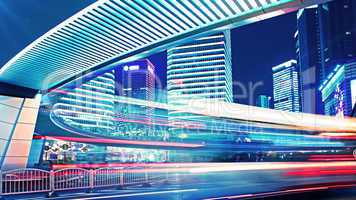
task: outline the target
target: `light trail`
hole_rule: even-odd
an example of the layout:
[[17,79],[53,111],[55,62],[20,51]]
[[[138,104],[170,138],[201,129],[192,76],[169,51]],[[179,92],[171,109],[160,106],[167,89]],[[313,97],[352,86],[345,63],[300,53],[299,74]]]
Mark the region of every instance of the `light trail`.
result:
[[156,108],[183,112],[207,116],[227,119],[266,123],[273,125],[278,125],[287,129],[315,131],[334,132],[351,132],[356,133],[356,119],[351,118],[337,119],[335,117],[303,113],[298,113],[262,108],[252,106],[208,100],[195,100],[187,101],[185,105],[176,106],[163,103],[147,101],[124,97],[116,97],[115,102],[122,103],[131,104]]
[[[233,121],[226,121],[229,120],[238,120],[245,123],[247,121],[257,127],[268,128],[276,128],[290,130],[315,131],[319,131],[326,132],[319,135],[319,137],[335,139],[356,139],[356,119],[349,118],[341,119],[336,119],[331,116],[326,116],[301,113],[295,113],[256,107],[252,106],[207,100],[197,100],[187,101],[185,105],[170,105],[163,103],[148,101],[127,97],[117,96],[114,100],[115,102],[120,103],[147,107],[195,114],[205,116],[209,116],[213,118],[223,118],[223,123],[230,125],[229,130],[224,130],[230,132],[239,129],[235,129]],[[201,129],[208,126],[205,121],[201,121],[195,120],[200,124],[190,125],[189,121],[182,119],[178,126],[181,127],[193,129]],[[127,119],[126,122],[139,123],[150,125],[155,125],[133,119]],[[125,122],[125,119],[121,119],[120,115],[114,115],[119,117],[116,120]],[[56,89],[55,92],[64,93],[65,91]],[[157,125],[172,126],[172,124],[166,125],[159,123]],[[183,124],[184,121],[189,124]]]
[[206,167],[193,168],[189,171],[192,173],[202,173],[221,172],[236,171],[259,170],[276,170],[293,169],[304,168],[319,167],[323,168],[332,167],[356,167],[356,162],[352,161],[348,161],[350,162],[330,162],[326,163],[322,162],[277,162],[255,163],[250,163],[246,164],[246,163],[242,164],[240,163],[228,164],[224,164],[214,165]]
[[295,189],[291,189],[278,191],[267,192],[251,194],[247,194],[228,196],[212,198],[208,198],[203,200],[218,200],[237,199],[256,198],[265,198],[269,197],[285,195],[299,193],[315,191],[321,190],[325,190],[338,188],[342,188],[355,187],[356,185],[356,184],[337,184],[335,185],[321,186],[307,187]]
[[326,154],[328,155],[310,155],[309,159],[307,160],[312,161],[356,161],[356,158],[351,154],[339,155],[341,154],[336,155],[330,154]]
[[191,148],[196,148],[206,146],[202,144],[187,143],[167,142],[153,141],[149,141],[129,140],[114,139],[96,138],[79,138],[75,137],[57,136],[35,136],[32,138],[37,139],[58,140],[68,141],[86,143],[90,143],[111,144],[116,144],[131,145],[135,145],[156,146],[174,147]]
[[163,194],[176,193],[191,192],[195,192],[199,190],[197,189],[183,189],[181,190],[170,190],[166,191],[148,192],[135,193],[129,194],[123,194],[113,195],[103,196],[95,197],[77,198],[73,198],[73,200],[87,200],[104,199],[117,198],[128,197],[141,196],[150,195]]
[[132,164],[128,163],[112,164],[102,164],[98,165],[94,164],[77,164],[75,165],[71,164],[53,165],[53,167],[58,168],[87,167],[144,167],[151,168],[148,170],[152,170],[155,168],[162,170],[166,170],[175,172],[180,171],[180,172],[199,173],[221,172],[244,171],[272,170],[304,169],[309,169],[322,168],[320,169],[343,167],[356,167],[356,161],[337,161],[335,162],[275,162],[248,163],[136,163]]

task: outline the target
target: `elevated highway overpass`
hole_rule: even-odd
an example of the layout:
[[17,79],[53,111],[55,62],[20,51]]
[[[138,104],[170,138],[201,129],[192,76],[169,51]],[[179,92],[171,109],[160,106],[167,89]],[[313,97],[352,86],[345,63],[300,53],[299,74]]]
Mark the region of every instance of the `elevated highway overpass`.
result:
[[143,0],[134,1],[126,0],[99,0],[61,23],[33,42],[8,61],[0,70],[0,81],[4,83],[34,90],[46,90],[57,87],[70,81],[81,78],[83,74],[87,74],[93,71],[106,68],[113,64],[122,63],[144,57],[203,35],[224,29],[230,29],[290,12],[318,3],[326,2],[326,0],[223,0],[219,1],[203,0],[182,1],[168,0],[153,1]]

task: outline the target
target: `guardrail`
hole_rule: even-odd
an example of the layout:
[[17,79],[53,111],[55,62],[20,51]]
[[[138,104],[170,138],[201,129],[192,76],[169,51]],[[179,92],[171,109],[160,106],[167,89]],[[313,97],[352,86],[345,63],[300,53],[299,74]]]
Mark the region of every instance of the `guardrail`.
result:
[[163,171],[151,170],[150,168],[144,167],[126,167],[112,168],[107,168],[92,169],[74,168],[69,168],[52,171],[47,171],[39,169],[28,168],[24,169],[19,169],[2,172],[0,174],[0,196],[33,193],[47,193],[51,196],[58,191],[81,190],[87,190],[89,191],[106,187],[117,187],[121,188],[126,186],[139,185],[149,185],[154,182],[165,181],[168,177],[168,171]]

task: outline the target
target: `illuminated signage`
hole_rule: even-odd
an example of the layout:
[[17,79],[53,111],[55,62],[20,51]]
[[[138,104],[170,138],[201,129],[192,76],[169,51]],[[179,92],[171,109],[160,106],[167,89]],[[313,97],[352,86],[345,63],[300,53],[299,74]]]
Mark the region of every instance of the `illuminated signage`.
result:
[[351,87],[351,93],[352,101],[352,105],[355,105],[356,101],[356,78],[355,80],[351,80],[351,85],[350,83]]
[[124,71],[128,71],[139,70],[140,66],[139,68],[139,65],[135,65],[129,66],[125,65],[127,66],[124,66]]

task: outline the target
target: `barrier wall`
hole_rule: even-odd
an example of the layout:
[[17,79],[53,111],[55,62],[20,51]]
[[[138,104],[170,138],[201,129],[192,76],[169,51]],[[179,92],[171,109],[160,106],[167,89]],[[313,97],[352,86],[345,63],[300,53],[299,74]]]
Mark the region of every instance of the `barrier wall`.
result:
[[40,95],[37,95],[35,99],[1,96],[0,97],[0,153],[1,169],[5,170],[17,168],[22,168],[26,167],[31,146],[33,134],[37,118],[38,111],[40,103],[41,97]]

